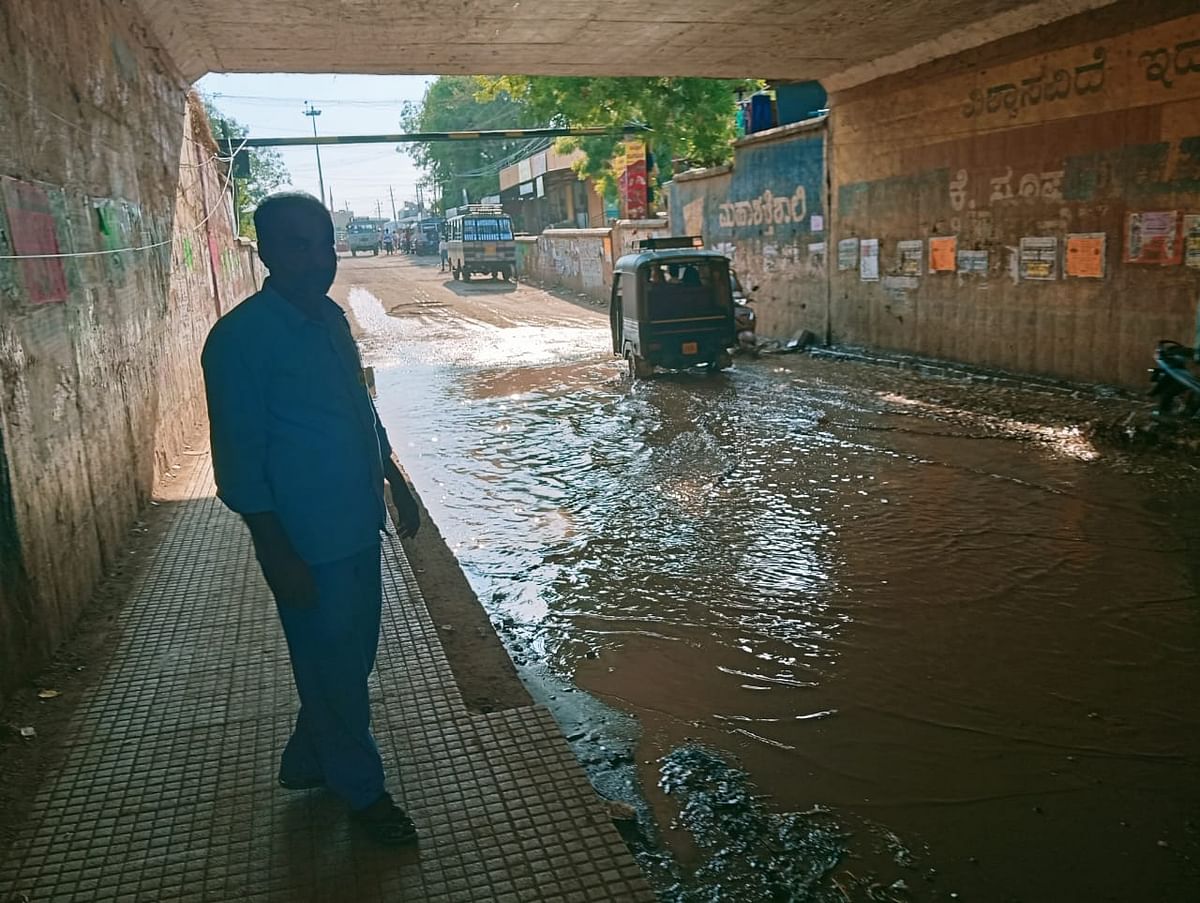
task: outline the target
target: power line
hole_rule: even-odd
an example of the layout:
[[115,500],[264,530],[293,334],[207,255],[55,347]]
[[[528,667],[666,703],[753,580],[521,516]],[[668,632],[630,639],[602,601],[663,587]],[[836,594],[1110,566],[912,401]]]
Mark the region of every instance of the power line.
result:
[[[66,252],[50,254],[32,254],[0,255],[0,260],[17,260],[85,258],[114,254],[151,250],[173,244],[175,235],[168,239],[147,245],[82,252]],[[215,204],[206,216],[188,231],[198,232],[212,217],[218,210],[223,209],[223,204]],[[220,193],[223,197],[228,191],[233,172],[232,157],[225,176],[225,181]],[[240,145],[234,153],[240,152],[242,148]]]
[[[507,140],[530,138],[599,137],[645,133],[652,130],[643,124],[628,124],[623,126],[526,128],[502,130],[471,130],[362,135],[322,136],[310,138],[277,137],[273,138],[246,138],[243,145],[249,148],[394,143],[410,143]],[[222,140],[221,144],[227,148],[232,142]]]

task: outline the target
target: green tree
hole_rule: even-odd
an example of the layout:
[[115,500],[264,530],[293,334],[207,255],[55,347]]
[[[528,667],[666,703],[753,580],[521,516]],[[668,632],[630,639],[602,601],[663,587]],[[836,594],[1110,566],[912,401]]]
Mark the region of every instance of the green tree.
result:
[[[645,125],[653,131],[644,137],[654,155],[660,181],[671,177],[674,160],[688,166],[712,166],[730,162],[735,135],[737,94],[759,89],[761,81],[662,77],[602,77],[506,76],[476,78],[481,99],[504,96],[524,106],[533,117],[557,126],[600,126],[619,127],[632,123]],[[622,140],[621,136],[597,138],[567,139],[560,143],[564,150],[579,148],[587,155],[580,173],[594,180],[600,188],[610,189],[612,180],[611,160]]]
[[[240,234],[256,238],[253,222],[253,213],[258,204],[276,189],[290,181],[290,175],[280,153],[272,148],[249,148],[250,177],[246,179],[237,179],[238,214]],[[209,97],[203,97],[203,105],[208,118],[211,131],[215,139],[230,138],[236,140],[245,138],[250,130],[235,119],[220,112]]]
[[[431,83],[421,102],[407,104],[400,121],[407,132],[422,132],[533,127],[542,123],[524,104],[516,101],[502,90],[493,91],[487,98],[481,97],[478,83],[472,77],[442,76]],[[460,204],[464,188],[473,203],[486,196],[499,194],[499,170],[536,149],[529,140],[433,142],[406,146],[414,160],[427,174],[426,184],[439,185],[444,207]]]

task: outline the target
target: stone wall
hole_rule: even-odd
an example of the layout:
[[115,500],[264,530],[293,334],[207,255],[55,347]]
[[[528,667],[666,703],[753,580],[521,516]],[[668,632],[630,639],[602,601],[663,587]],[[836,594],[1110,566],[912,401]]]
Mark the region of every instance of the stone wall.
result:
[[0,262],[0,490],[0,672],[0,694],[40,665],[66,635],[97,582],[110,567],[154,484],[204,417],[196,357],[204,335],[220,309],[250,290],[253,278],[250,250],[235,243],[219,170],[180,77],[124,3],[113,0],[7,0],[0,9],[0,256],[59,253],[87,256]]
[[[1200,214],[1200,17],[1194,3],[1166,1],[1150,5],[1125,2],[833,95],[830,142],[834,186],[830,316],[834,341],[888,348],[1050,377],[1142,387],[1153,344],[1159,337],[1191,338],[1200,288],[1200,220],[1186,217]],[[1191,255],[1185,248],[1189,228],[1195,230]]]

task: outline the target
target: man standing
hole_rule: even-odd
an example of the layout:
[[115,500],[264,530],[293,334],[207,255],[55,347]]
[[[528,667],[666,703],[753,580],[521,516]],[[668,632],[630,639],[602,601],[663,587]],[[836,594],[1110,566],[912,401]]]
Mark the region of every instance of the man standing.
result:
[[416,842],[416,827],[385,791],[382,762],[371,732],[367,678],[374,666],[381,616],[380,532],[388,519],[383,492],[386,479],[398,512],[401,535],[412,536],[421,525],[417,505],[392,456],[391,446],[366,388],[357,349],[342,310],[326,295],[338,269],[332,220],[320,201],[310,195],[291,193],[267,197],[254,213],[260,257],[270,273],[261,290],[221,318],[211,330],[202,355],[210,419],[213,462],[219,497],[248,524],[261,570],[274,596],[288,645],[300,707],[293,732],[282,754],[278,782],[292,791],[327,787],[349,805],[353,819],[383,844],[398,845]]
[[448,261],[448,242],[444,234],[442,234],[439,243],[439,252],[441,265],[440,268],[440,272],[445,272]]

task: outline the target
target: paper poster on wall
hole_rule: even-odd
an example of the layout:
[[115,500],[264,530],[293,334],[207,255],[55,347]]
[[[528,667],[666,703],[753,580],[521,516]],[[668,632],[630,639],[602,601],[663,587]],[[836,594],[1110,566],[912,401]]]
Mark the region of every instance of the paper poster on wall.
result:
[[842,239],[838,243],[838,269],[842,271],[855,270],[858,265],[859,242],[858,238]]
[[1184,219],[1184,262],[1188,267],[1200,268],[1200,215],[1186,215]]
[[897,242],[897,251],[899,263],[899,274],[907,276],[919,276],[923,274],[924,245],[923,240],[905,240]]
[[824,231],[824,222],[823,215],[814,213],[810,218],[810,230],[815,233],[818,233]]
[[952,236],[946,237],[931,237],[929,241],[929,272],[955,272],[956,266],[957,236]]
[[879,281],[879,241],[875,239],[868,239],[860,241],[860,281]]
[[[58,240],[57,223],[48,192],[39,184],[4,177],[0,182],[0,205],[7,214],[8,228],[8,243],[0,235],[0,253],[14,255],[61,254]],[[68,283],[63,260],[56,258],[35,258],[18,261],[18,268],[30,302],[36,304],[67,301],[69,297]]]
[[1058,279],[1058,243],[1055,237],[1028,236],[1020,238],[1018,271],[1020,279],[1035,281],[1052,281]]
[[989,260],[989,252],[985,250],[963,250],[957,252],[957,273],[965,275],[986,276],[988,272]]
[[818,272],[824,271],[826,255],[826,242],[818,242],[816,243],[809,243],[807,247],[809,258],[809,266],[811,271]]
[[1106,233],[1076,233],[1067,235],[1065,268],[1067,277],[1090,278],[1105,278]]
[[1129,263],[1157,265],[1174,265],[1181,263],[1182,249],[1179,234],[1179,211],[1128,213],[1126,224],[1125,261]]

